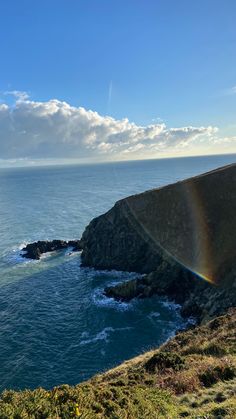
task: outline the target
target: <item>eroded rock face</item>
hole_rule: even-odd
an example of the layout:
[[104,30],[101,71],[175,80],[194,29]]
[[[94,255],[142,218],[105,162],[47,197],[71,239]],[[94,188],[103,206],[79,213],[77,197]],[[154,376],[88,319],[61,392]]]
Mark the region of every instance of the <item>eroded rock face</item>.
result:
[[144,233],[142,229],[132,213],[125,199],[116,203],[114,207],[106,214],[93,219],[83,234],[82,239],[84,246],[82,256],[82,265],[89,266],[99,269],[113,269],[134,272],[145,273],[153,271],[162,260],[162,253],[159,247],[152,240],[148,235],[144,237]]
[[22,254],[23,257],[31,259],[39,260],[42,254],[49,252],[65,249],[69,247],[72,247],[72,251],[78,251],[82,250],[82,244],[80,240],[73,240],[69,241],[59,240],[54,240],[50,241],[38,241],[33,243],[27,244],[27,246],[22,249],[23,253]]
[[117,202],[111,210],[91,221],[82,236],[83,244],[82,261],[83,265],[99,268],[124,270],[142,273],[149,273],[153,271],[167,258],[172,258],[190,270],[197,273],[213,282],[218,282],[234,277],[236,270],[236,259],[235,255],[236,241],[236,163],[205,174],[171,185],[129,197]]
[[125,301],[129,301],[134,298],[143,298],[150,297],[156,294],[163,296],[167,296],[176,302],[180,304],[184,303],[200,284],[204,285],[205,288],[207,285],[195,275],[174,261],[163,261],[156,270],[142,277],[123,282],[116,285],[105,288],[104,292],[106,296],[111,297],[117,300]]
[[83,265],[97,268],[130,271],[146,274],[142,277],[105,289],[105,294],[118,300],[128,301],[135,297],[142,298],[155,294],[166,296],[182,305],[182,314],[186,316],[195,315],[201,322],[225,312],[230,307],[236,306],[236,163],[205,174],[171,185],[129,197],[117,202],[113,208],[105,214],[92,220],[82,236],[83,245],[82,260]]
[[168,262],[166,261],[158,267],[155,271],[140,278],[134,279],[117,284],[117,285],[105,288],[104,293],[107,297],[113,298],[119,301],[129,301],[135,298],[144,298],[154,296],[152,295],[166,296],[171,300],[181,305],[181,313],[183,317],[187,317],[194,316],[200,323],[208,321],[209,319],[224,313],[231,307],[236,307],[236,279],[232,281],[230,287],[224,284],[218,285],[211,284],[203,280],[199,277],[172,261]]

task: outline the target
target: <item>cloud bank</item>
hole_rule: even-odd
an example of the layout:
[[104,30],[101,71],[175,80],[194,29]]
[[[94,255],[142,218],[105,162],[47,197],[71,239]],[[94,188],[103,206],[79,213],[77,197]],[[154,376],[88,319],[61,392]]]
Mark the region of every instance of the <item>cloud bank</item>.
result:
[[14,91],[6,93],[13,95],[16,99],[13,105],[9,106],[5,103],[0,104],[0,159],[12,159],[79,158],[103,160],[145,158],[167,155],[191,154],[191,150],[197,147],[213,147],[222,143],[235,143],[236,138],[218,138],[217,133],[218,129],[212,126],[204,127],[191,127],[169,128],[163,123],[140,126],[131,122],[126,118],[118,120],[108,116],[101,116],[96,111],[87,110],[82,107],[74,107],[65,102],[54,99],[46,102],[31,101],[25,92]]

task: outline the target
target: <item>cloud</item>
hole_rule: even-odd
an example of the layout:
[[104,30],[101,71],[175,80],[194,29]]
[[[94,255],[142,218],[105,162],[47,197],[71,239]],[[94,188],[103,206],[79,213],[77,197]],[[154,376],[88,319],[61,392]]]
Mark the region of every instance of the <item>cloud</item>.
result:
[[[212,126],[204,127],[194,127],[168,128],[163,122],[145,126],[141,126],[131,122],[126,118],[119,120],[106,116],[102,116],[95,111],[87,110],[82,107],[74,107],[65,102],[54,99],[46,102],[30,101],[27,92],[12,91],[7,93],[16,96],[15,105],[0,104],[0,159],[18,159],[73,158],[79,158],[101,160],[110,160],[114,159],[156,157],[166,155],[190,154],[194,147],[215,145],[220,143],[221,139],[217,137],[217,128]],[[226,139],[221,140],[226,143]]]
[[24,91],[12,90],[14,91],[8,91],[4,92],[4,95],[10,96],[9,95],[14,97],[19,101],[24,101],[28,99],[30,98],[28,97],[30,97],[28,93]]

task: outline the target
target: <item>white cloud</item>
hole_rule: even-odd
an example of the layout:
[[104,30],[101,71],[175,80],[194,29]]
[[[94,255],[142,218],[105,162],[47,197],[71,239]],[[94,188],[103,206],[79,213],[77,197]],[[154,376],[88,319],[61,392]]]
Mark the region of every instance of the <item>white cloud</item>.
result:
[[4,92],[5,95],[9,95],[14,97],[19,101],[26,101],[30,97],[28,93],[24,91],[12,90],[14,91],[8,91]]
[[[166,155],[191,154],[193,150],[198,148],[200,144],[203,148],[226,142],[225,137],[221,140],[217,135],[217,128],[212,126],[204,127],[195,127],[167,128],[164,122],[145,126],[140,126],[130,122],[127,118],[119,120],[107,116],[103,117],[96,112],[79,107],[75,107],[56,99],[45,102],[30,101],[27,92],[14,91],[9,93],[16,97],[15,105],[11,106],[0,104],[0,159],[13,159],[26,158],[30,159],[47,158],[89,158],[100,160],[105,159],[110,160],[114,159],[156,157]],[[235,143],[235,137],[231,139]]]

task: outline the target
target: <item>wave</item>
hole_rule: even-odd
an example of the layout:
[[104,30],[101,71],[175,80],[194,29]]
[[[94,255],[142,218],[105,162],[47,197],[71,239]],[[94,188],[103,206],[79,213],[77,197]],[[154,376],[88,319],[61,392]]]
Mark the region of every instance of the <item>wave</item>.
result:
[[179,318],[180,324],[181,322],[181,327],[185,327],[185,328],[189,326],[197,324],[196,323],[196,318],[195,318],[192,316],[189,317],[185,319],[181,316],[181,305],[167,300],[162,300],[161,302],[162,306],[166,307],[169,310],[175,311],[175,312]]
[[[81,341],[80,343],[80,347],[81,346],[93,343],[99,341],[105,341],[106,343],[109,342],[109,336],[111,333],[119,331],[130,330],[132,327],[115,328],[111,327],[107,327],[102,330],[103,331],[98,332],[95,336]],[[83,332],[81,336],[84,337],[90,335],[86,332]]]
[[178,311],[180,310],[181,306],[180,304],[175,303],[171,301],[169,301],[166,299],[162,299],[161,303],[162,305],[163,306],[169,309],[169,310]]
[[104,287],[102,288],[97,288],[94,292],[92,296],[93,301],[95,305],[102,307],[108,307],[116,309],[121,311],[133,309],[133,305],[132,302],[127,303],[125,302],[116,301],[115,299],[105,296],[104,291]]
[[21,243],[21,244],[5,251],[3,255],[5,260],[12,265],[25,264],[31,263],[32,262],[36,263],[39,261],[28,259],[23,257],[23,255],[25,252],[21,250],[27,245],[27,242],[26,242]]

